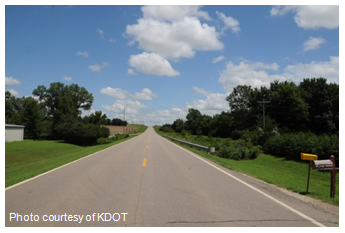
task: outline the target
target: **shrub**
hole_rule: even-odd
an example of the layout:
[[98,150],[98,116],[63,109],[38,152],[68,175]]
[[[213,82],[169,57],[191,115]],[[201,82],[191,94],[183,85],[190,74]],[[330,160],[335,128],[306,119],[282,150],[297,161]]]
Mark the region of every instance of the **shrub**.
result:
[[101,127],[98,125],[90,124],[86,124],[82,122],[66,122],[58,124],[56,127],[58,133],[60,138],[64,140],[65,142],[80,145],[86,146],[87,145],[92,145],[97,143],[97,139],[101,137],[108,137],[110,133],[109,129],[107,128]]
[[219,157],[228,158],[236,160],[241,160],[254,159],[260,154],[261,150],[259,146],[248,146],[245,140],[239,140],[233,141],[227,140],[227,141],[223,143],[220,147],[218,151],[218,155]]
[[318,155],[318,160],[325,159],[329,159],[329,156],[333,154],[337,158],[339,158],[339,139],[338,135],[316,135],[312,133],[305,133],[301,132],[297,133],[282,134],[278,136],[270,137],[263,146],[264,152],[278,157],[284,157],[288,159],[300,161],[300,153],[309,153]]

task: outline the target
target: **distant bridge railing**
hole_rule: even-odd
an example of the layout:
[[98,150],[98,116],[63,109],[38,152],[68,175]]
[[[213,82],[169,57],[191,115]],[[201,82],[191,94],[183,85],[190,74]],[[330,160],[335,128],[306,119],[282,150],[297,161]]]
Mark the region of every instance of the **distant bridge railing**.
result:
[[196,148],[200,150],[204,150],[208,152],[209,153],[214,153],[215,151],[215,147],[209,147],[201,145],[196,144],[186,141],[179,139],[163,134],[162,136],[163,136],[172,140],[189,146],[192,147]]

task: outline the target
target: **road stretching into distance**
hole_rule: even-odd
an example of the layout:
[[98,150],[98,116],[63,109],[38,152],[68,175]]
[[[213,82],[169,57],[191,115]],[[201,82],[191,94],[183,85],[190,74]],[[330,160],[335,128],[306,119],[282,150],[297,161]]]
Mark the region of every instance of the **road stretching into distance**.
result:
[[5,189],[5,226],[71,226],[138,227],[153,226],[168,227],[187,226],[200,227],[204,226],[211,227],[221,226],[226,227],[298,227],[339,226],[339,207],[322,203],[307,197],[298,198],[294,196],[300,196],[274,186],[222,167],[180,147],[155,133],[151,126],[144,133],[131,139],[30,180]]

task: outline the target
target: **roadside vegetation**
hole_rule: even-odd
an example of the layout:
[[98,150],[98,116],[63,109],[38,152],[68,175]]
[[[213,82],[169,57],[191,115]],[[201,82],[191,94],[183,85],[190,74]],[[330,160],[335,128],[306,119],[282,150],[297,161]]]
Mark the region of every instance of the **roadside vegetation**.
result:
[[[156,130],[171,136],[209,147],[215,147],[216,151],[213,155],[204,155],[216,162],[231,169],[243,172],[299,193],[305,190],[308,166],[305,161],[301,161],[300,153],[318,154],[318,160],[329,159],[330,155],[334,155],[336,160],[336,166],[339,167],[339,84],[327,83],[327,79],[321,78],[308,78],[297,84],[291,81],[281,82],[277,81],[271,82],[269,87],[263,86],[256,88],[246,85],[237,85],[226,98],[229,104],[229,111],[224,111],[213,116],[203,114],[197,109],[189,109],[185,119],[177,119],[170,124],[155,127]],[[315,187],[308,195],[333,203],[338,204],[339,196],[334,200],[329,200],[330,174],[313,171]]]
[[6,123],[11,124],[25,125],[24,136],[25,141],[5,143],[5,186],[7,187],[16,183],[50,170],[128,139],[130,134],[142,133],[147,127],[143,125],[130,125],[133,131],[111,135],[109,128],[103,127],[104,125],[119,126],[127,126],[129,122],[116,118],[110,119],[100,111],[96,111],[87,116],[82,113],[91,109],[94,98],[86,89],[75,84],[68,85],[58,82],[54,82],[48,87],[41,85],[34,89],[32,93],[34,97],[15,97],[8,91],[5,92],[5,115]]
[[[87,91],[84,87],[80,87],[76,84],[66,85],[57,81],[48,87],[41,85],[34,89],[32,93],[34,97],[13,97],[9,91],[5,91],[5,115],[6,123],[11,124],[25,125],[24,136],[25,139],[43,140],[62,140],[68,143],[85,146],[97,144],[99,138],[105,138],[109,137],[110,133],[109,129],[101,125],[107,125],[126,126],[129,122],[116,118],[110,119],[100,111],[96,111],[88,115],[83,115],[82,112],[90,110],[94,99],[93,95]],[[103,143],[105,140],[99,140]]]
[[[217,153],[213,154],[208,154],[207,152],[198,150],[197,149],[181,144],[179,145],[226,168],[243,173],[266,182],[299,194],[309,196],[334,205],[339,205],[339,172],[336,177],[336,194],[334,199],[330,198],[330,173],[322,173],[311,169],[310,177],[309,192],[306,193],[308,169],[308,163],[306,162],[296,161],[261,153],[254,159],[239,160],[219,157]],[[214,142],[219,141],[219,138],[212,138],[202,137],[204,140],[197,140],[198,136],[189,136],[188,141],[202,145],[215,145]],[[158,130],[161,127],[155,127],[156,132],[161,135],[164,134],[185,140],[180,134],[163,132]]]

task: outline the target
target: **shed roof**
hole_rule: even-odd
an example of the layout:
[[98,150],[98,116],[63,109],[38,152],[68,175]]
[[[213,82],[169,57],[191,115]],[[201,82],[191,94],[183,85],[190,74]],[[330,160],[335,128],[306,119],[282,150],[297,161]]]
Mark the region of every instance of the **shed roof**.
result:
[[23,128],[26,126],[21,125],[7,124],[5,124],[5,128]]

